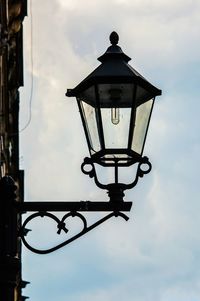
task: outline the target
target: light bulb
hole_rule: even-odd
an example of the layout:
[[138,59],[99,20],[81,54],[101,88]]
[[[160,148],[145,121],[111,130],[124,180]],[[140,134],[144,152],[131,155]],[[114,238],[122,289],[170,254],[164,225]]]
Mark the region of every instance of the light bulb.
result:
[[119,108],[111,108],[111,120],[114,125],[117,125],[120,121],[120,113]]

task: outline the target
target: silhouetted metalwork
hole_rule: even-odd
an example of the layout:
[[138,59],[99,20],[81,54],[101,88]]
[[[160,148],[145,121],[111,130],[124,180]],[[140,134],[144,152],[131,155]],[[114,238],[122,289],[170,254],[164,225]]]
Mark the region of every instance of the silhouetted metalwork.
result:
[[[119,205],[124,203],[123,198],[124,194],[124,190],[130,189],[135,187],[140,177],[144,177],[143,176],[151,171],[152,166],[147,157],[139,157],[140,161],[138,165],[136,174],[135,178],[131,183],[127,184],[123,183],[119,183],[118,178],[118,169],[120,165],[117,163],[122,159],[115,158],[110,159],[115,162],[110,164],[113,164],[115,169],[115,173],[114,178],[115,178],[115,182],[110,184],[102,184],[98,179],[94,164],[94,163],[98,163],[98,159],[95,159],[95,157],[89,158],[87,156],[81,166],[81,169],[84,174],[89,175],[90,178],[94,178],[94,180],[96,184],[99,188],[108,190],[108,194],[110,198],[110,201],[117,210]],[[136,163],[135,162],[135,160],[130,160],[130,164]],[[89,164],[91,167],[88,171],[86,168]],[[143,168],[141,167],[146,165],[148,167],[145,169],[141,169]]]
[[[123,202],[124,190],[132,188],[137,184],[139,177],[143,177],[143,175],[149,173],[151,169],[151,163],[149,162],[147,157],[142,157],[137,169],[136,178],[132,183],[126,184],[118,183],[117,171],[118,167],[116,158],[115,183],[106,185],[99,182],[96,173],[93,160],[90,158],[85,158],[81,168],[84,174],[88,174],[91,178],[94,177],[97,186],[103,189],[107,189],[110,200],[109,202],[92,202],[88,201],[72,202],[26,202],[17,204],[17,210],[23,212],[40,211],[29,216],[24,222],[20,230],[20,236],[25,246],[34,253],[43,254],[51,253],[72,242],[106,221],[112,217],[117,217],[119,216],[123,218],[127,221],[129,218],[125,214],[119,211],[130,211],[133,202]],[[66,225],[67,218],[72,217],[77,217],[83,222],[83,229],[77,234],[67,239],[63,242],[51,248],[43,250],[38,249],[31,246],[27,239],[28,231],[27,229],[29,222],[38,217],[49,217],[57,223],[57,234],[60,234],[63,230],[67,235],[70,232]],[[88,227],[86,218],[78,211],[87,212],[96,211],[114,211],[107,215],[89,226]],[[57,216],[47,211],[54,211],[58,212],[70,210],[70,212],[64,215],[61,221]],[[85,168],[86,165],[92,165],[88,172]],[[143,170],[141,165],[147,165],[147,169]]]
[[[26,247],[33,252],[40,254],[45,254],[50,253],[72,242],[113,217],[120,217],[127,221],[128,217],[123,212],[127,212],[131,210],[132,202],[124,201],[124,191],[135,187],[139,179],[151,171],[152,166],[147,157],[143,156],[143,152],[148,129],[154,103],[155,97],[161,95],[161,91],[155,87],[127,63],[131,60],[122,50],[118,45],[119,37],[116,32],[112,32],[110,36],[111,45],[103,55],[97,59],[102,63],[95,70],[73,89],[68,89],[66,95],[71,97],[75,96],[77,99],[78,106],[89,150],[90,156],[85,158],[81,166],[82,172],[92,178],[99,188],[107,190],[109,200],[105,202],[84,201],[74,202],[13,202],[12,207],[12,212],[21,217],[22,213],[34,212],[25,219],[18,233]],[[28,239],[30,230],[29,226],[32,221],[38,217],[49,218],[55,222],[58,235],[62,233],[66,233],[66,239],[57,245],[47,249],[38,249],[31,245]],[[103,183],[98,179],[96,168],[97,165],[110,169],[114,169],[113,178],[108,180],[108,183]],[[128,183],[120,182],[119,172],[119,168],[128,168],[134,166],[136,166],[136,170],[132,180]],[[79,219],[82,223],[82,231],[70,237],[70,230],[67,225],[70,217]],[[110,212],[89,226],[85,216],[81,212],[98,212]],[[12,187],[11,191],[14,193],[15,189],[15,182],[10,178],[9,183]],[[53,212],[66,212],[60,220]]]
[[[66,95],[70,97],[76,97],[79,110],[90,154],[90,157],[85,158],[81,168],[83,173],[92,177],[99,188],[108,190],[108,194],[110,198],[110,202],[117,206],[123,203],[124,191],[133,188],[137,183],[139,178],[151,171],[151,164],[147,157],[143,157],[143,152],[150,120],[154,104],[155,97],[161,95],[161,91],[154,86],[127,63],[132,59],[126,55],[118,45],[119,37],[116,32],[112,32],[110,36],[111,45],[103,55],[98,58],[101,63],[96,69],[83,80],[73,89],[68,89]],[[135,179],[131,183],[127,184],[119,182],[119,168],[124,167],[129,167],[137,163],[138,165]],[[97,173],[95,169],[96,164],[108,168],[114,168],[114,179],[107,184],[103,184],[98,180]],[[147,169],[142,169],[145,164]]]
[[[124,214],[120,212],[113,212],[100,219],[96,222],[89,226],[87,224],[86,218],[81,214],[77,212],[70,212],[64,215],[61,221],[58,217],[51,213],[47,212],[37,212],[28,217],[24,222],[20,230],[20,235],[23,242],[26,247],[33,252],[39,254],[47,254],[57,250],[72,242],[85,234],[109,219],[113,217],[117,217],[119,216],[123,218],[127,221],[129,218]],[[83,229],[77,234],[67,239],[63,242],[51,248],[50,248],[43,250],[38,249],[31,246],[28,242],[26,238],[26,235],[24,235],[24,231],[28,225],[29,222],[38,217],[48,217],[55,221],[57,224],[57,234],[61,234],[61,230],[67,234],[71,231],[66,227],[66,224],[67,218],[72,217],[77,217],[82,221],[83,225]]]

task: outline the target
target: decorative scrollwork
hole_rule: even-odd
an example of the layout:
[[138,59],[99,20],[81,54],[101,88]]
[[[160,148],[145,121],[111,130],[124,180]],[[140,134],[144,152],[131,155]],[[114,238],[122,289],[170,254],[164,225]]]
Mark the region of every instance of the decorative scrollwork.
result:
[[[55,251],[59,249],[77,239],[93,229],[112,217],[116,217],[120,216],[121,217],[127,221],[129,218],[123,213],[115,211],[111,213],[102,218],[93,224],[89,226],[88,227],[87,222],[84,216],[78,212],[70,212],[66,214],[65,214],[61,220],[53,214],[48,212],[38,212],[30,215],[24,222],[20,230],[20,236],[25,246],[30,250],[35,253],[40,254],[47,254]],[[31,246],[26,239],[26,237],[25,233],[27,233],[26,228],[27,224],[31,221],[38,217],[48,217],[54,220],[57,224],[57,230],[58,228],[57,234],[60,234],[63,230],[66,234],[70,231],[66,228],[66,222],[67,218],[72,217],[77,217],[82,221],[83,225],[83,229],[77,234],[69,238],[63,242],[51,248],[42,250],[41,249],[37,249]]]
[[[144,156],[145,157],[140,157],[137,162],[133,161],[133,164],[138,163],[137,171],[135,177],[135,178],[132,183],[126,184],[122,183],[104,184],[100,183],[97,177],[94,164],[93,159],[88,157],[85,158],[84,161],[81,166],[81,169],[84,174],[89,175],[90,178],[94,178],[94,180],[97,186],[102,189],[107,189],[108,191],[113,184],[114,184],[124,190],[133,188],[134,187],[135,187],[139,179],[140,178],[147,174],[151,171],[152,167],[151,163],[149,161],[148,157]],[[115,172],[117,175],[118,171],[118,167],[116,164],[116,168]],[[144,168],[146,165],[146,169]]]
[[[32,209],[37,207],[36,212],[30,215],[24,222],[20,230],[20,236],[25,246],[30,250],[35,253],[41,254],[45,254],[50,253],[59,249],[77,239],[112,217],[115,216],[115,217],[119,216],[123,218],[127,221],[128,217],[120,211],[129,211],[131,207],[132,203],[124,202],[123,198],[124,194],[124,190],[134,188],[140,178],[151,171],[152,166],[147,157],[140,157],[137,162],[133,161],[133,164],[138,163],[135,179],[129,184],[119,183],[118,180],[118,164],[115,165],[115,182],[108,184],[103,184],[98,181],[97,176],[95,169],[94,163],[99,163],[91,158],[85,158],[81,166],[82,173],[89,175],[89,177],[94,178],[95,183],[98,187],[103,189],[107,189],[110,200],[104,207],[100,206],[95,203],[95,206],[91,207],[92,203],[88,202],[83,202],[83,208],[80,202],[73,205],[75,209],[69,209],[67,213],[60,219],[48,211],[52,211],[48,208],[54,209],[52,210],[59,212],[59,207],[55,204],[39,203],[36,207],[29,203],[21,204],[18,209],[22,212],[25,211],[35,211]],[[63,242],[51,248],[42,250],[41,249],[37,249],[30,245],[26,238],[27,231],[26,227],[28,223],[38,217],[49,217],[57,223],[57,234],[61,234],[62,230],[65,234],[69,234],[69,230],[66,226],[66,222],[67,218],[72,217],[76,217],[80,219],[83,225],[83,227],[81,231],[75,235],[67,239]],[[77,211],[94,211],[90,209],[96,208],[95,212],[96,211],[107,211],[111,211],[111,213],[100,219],[96,222],[89,226],[87,224],[86,218],[80,213]],[[70,202],[70,206],[72,205]]]
[[[94,178],[95,183],[99,188],[103,189],[107,189],[108,185],[103,184],[99,182],[97,176],[92,158],[86,157],[84,160],[84,161],[81,166],[81,169],[84,174],[89,175],[90,178]],[[87,167],[89,167],[88,171],[87,168]]]
[[[143,174],[148,174],[151,170],[152,169],[152,165],[149,161],[148,157],[143,157],[141,161],[138,166],[138,172],[137,172],[139,176],[139,177],[143,177],[145,175]],[[147,165],[147,169],[142,169],[142,166],[146,165]]]
[[[89,175],[90,178],[91,176],[91,178],[95,176],[95,170],[94,165],[91,159],[92,158],[87,157],[83,160],[85,161],[81,164],[81,169],[84,174]],[[89,168],[87,171],[87,167],[89,166]]]

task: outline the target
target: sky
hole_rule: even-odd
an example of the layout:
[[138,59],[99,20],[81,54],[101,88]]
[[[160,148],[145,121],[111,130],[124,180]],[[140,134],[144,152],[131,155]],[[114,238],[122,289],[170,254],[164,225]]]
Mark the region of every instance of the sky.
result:
[[[134,189],[127,191],[125,199],[134,202],[128,223],[119,218],[113,218],[91,232],[60,250],[48,255],[37,255],[23,248],[23,279],[32,282],[22,293],[35,301],[103,301],[156,301],[200,301],[200,222],[199,218],[200,206],[199,174],[200,158],[199,86],[200,74],[200,2],[196,0],[109,0],[53,0],[49,1],[29,0],[28,16],[24,22],[24,86],[20,90],[21,100],[20,109],[20,165],[25,171],[25,201],[43,200],[108,200],[106,192],[97,188],[92,179],[81,173],[80,166],[88,151],[75,99],[65,97],[66,89],[74,87],[98,66],[97,58],[104,53],[109,45],[109,35],[114,29],[119,35],[119,44],[125,53],[133,59],[129,63],[146,78],[164,93],[156,100],[144,152],[149,158],[153,166],[151,173],[142,178]],[[32,243],[37,247],[52,246],[56,243],[56,228],[51,221],[38,219],[30,235]],[[80,222],[75,219],[70,221],[74,234],[81,226]],[[99,217],[93,213],[88,214],[89,222]],[[31,112],[31,123],[26,127]]]

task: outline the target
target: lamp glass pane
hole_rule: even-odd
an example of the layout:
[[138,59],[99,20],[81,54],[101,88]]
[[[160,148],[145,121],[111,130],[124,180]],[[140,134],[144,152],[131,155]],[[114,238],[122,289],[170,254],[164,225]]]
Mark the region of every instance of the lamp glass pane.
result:
[[96,116],[97,113],[95,108],[83,101],[80,101],[82,111],[85,125],[86,131],[87,136],[90,144],[90,148],[93,153],[99,151],[100,151],[101,148],[100,143],[99,134],[97,125]]
[[135,125],[132,143],[132,150],[139,154],[142,154],[143,148],[150,119],[150,117],[154,100],[152,99],[144,103],[137,107],[136,112]]
[[107,109],[105,108],[101,108],[101,112],[103,127],[105,146],[106,149],[127,149],[128,147],[128,135],[130,123],[130,115],[131,109],[129,108],[112,108]]

